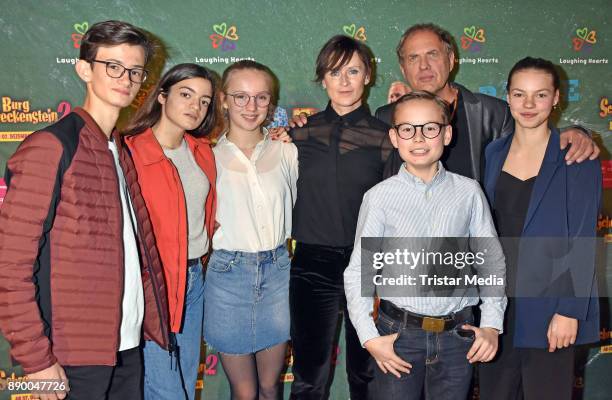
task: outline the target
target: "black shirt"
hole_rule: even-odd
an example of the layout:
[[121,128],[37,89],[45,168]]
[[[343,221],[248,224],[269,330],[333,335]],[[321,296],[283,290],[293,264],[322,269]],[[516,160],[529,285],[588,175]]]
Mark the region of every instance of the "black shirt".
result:
[[523,181],[502,170],[496,184],[495,193],[495,203],[493,207],[495,223],[506,258],[506,272],[507,292],[512,295],[515,293],[516,272],[518,260],[519,241],[516,239],[522,236],[523,228],[528,209],[531,196],[536,177],[531,178]]
[[452,130],[452,138],[450,144],[445,147],[441,160],[447,170],[470,178],[474,178],[471,166],[469,129],[468,129],[466,112],[464,106],[463,97],[458,90],[456,109],[453,114],[451,122]]
[[388,135],[388,127],[372,116],[364,105],[343,116],[339,116],[329,103],[325,110],[310,117],[306,126],[292,130],[291,135],[298,150],[299,174],[297,185],[297,198],[293,213],[293,238],[303,243],[336,247],[348,247],[354,244],[356,225],[362,198],[366,191],[382,180],[385,162],[392,148]]

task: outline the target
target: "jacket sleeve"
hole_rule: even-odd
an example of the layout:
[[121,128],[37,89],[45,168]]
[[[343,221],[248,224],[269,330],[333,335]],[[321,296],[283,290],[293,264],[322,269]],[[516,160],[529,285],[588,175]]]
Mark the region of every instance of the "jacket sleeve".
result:
[[510,135],[514,130],[514,120],[511,114],[510,109],[507,103],[505,101],[504,104],[503,110],[504,114],[502,126],[499,137],[504,137]]
[[36,263],[45,229],[50,229],[50,225],[44,226],[56,196],[54,193],[59,165],[63,152],[63,146],[54,135],[44,132],[36,132],[26,139],[7,163],[7,182],[8,190],[0,211],[0,329],[11,346],[11,355],[23,368],[26,373],[33,373],[44,369],[58,362],[52,352],[50,341],[45,335],[40,309],[36,301],[36,289],[33,278]]
[[571,279],[573,292],[559,298],[556,309],[556,313],[569,317],[583,320],[587,318],[589,304],[591,300],[590,296],[595,279],[596,227],[600,203],[602,186],[601,168],[598,160],[593,160],[568,167],[567,189],[568,207],[569,244],[570,248],[568,253],[565,257],[564,270],[568,272]]

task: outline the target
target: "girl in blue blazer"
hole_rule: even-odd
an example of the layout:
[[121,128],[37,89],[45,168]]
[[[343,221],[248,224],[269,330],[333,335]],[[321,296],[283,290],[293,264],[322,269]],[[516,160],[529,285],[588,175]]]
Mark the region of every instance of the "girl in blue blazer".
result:
[[597,159],[569,165],[565,161],[565,151],[559,148],[559,130],[549,124],[550,114],[559,101],[559,77],[553,64],[546,60],[527,57],[516,64],[509,73],[507,84],[509,106],[515,121],[514,133],[489,144],[485,150],[486,164],[484,186],[493,211],[499,236],[504,238],[504,249],[506,254],[508,303],[504,332],[496,358],[490,363],[480,365],[480,399],[571,399],[574,376],[574,345],[599,341],[599,314],[595,278],[595,246],[596,226],[601,194],[601,169]]

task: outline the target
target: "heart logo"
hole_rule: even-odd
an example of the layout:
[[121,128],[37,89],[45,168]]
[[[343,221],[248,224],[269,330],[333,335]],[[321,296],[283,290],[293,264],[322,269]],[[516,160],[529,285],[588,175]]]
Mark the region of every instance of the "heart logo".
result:
[[79,33],[73,33],[71,36],[72,42],[73,40],[73,47],[80,50],[81,40],[83,36],[83,35]]
[[587,36],[588,30],[585,26],[584,28],[575,30],[578,37],[584,40]]
[[584,42],[582,39],[578,38],[573,38],[572,41],[574,50],[577,51],[581,50],[581,49],[583,46]]
[[211,39],[213,48],[217,48],[221,45],[224,40],[225,39],[221,36],[216,34],[212,34],[208,37]]
[[222,43],[221,50],[224,51],[231,51],[235,49],[236,48],[236,44],[235,43],[228,40],[223,40]]
[[476,31],[476,27],[474,26],[470,26],[472,27],[465,27],[464,29],[464,33],[468,38],[472,39],[475,37]]
[[213,29],[215,33],[219,34],[220,36],[224,37],[227,31],[227,27],[226,23],[221,23],[223,24],[217,24],[213,25]]
[[484,29],[480,28],[475,34],[474,39],[475,41],[483,43],[486,41],[484,34]]
[[343,31],[348,35],[352,37],[354,37],[356,31],[356,27],[355,24],[350,24],[352,25],[347,25],[343,26]]
[[74,24],[74,28],[76,31],[77,32],[81,34],[85,34],[89,27],[88,24],[88,22],[84,22],[80,24]]
[[465,36],[461,36],[461,47],[465,50],[467,50],[469,48],[473,41],[469,38]]
[[589,43],[594,44],[596,43],[596,31],[590,31],[585,40]]
[[237,34],[237,30],[235,26],[231,26],[227,31],[225,37],[231,40],[238,40],[239,38],[239,36]]
[[365,32],[365,28],[364,27],[360,27],[357,31],[354,37],[356,39],[362,41],[366,41],[367,39]]

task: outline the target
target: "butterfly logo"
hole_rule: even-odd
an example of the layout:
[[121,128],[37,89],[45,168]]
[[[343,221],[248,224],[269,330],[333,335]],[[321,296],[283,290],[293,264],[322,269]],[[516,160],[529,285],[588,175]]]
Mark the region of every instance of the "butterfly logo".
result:
[[590,50],[592,46],[597,42],[596,34],[596,30],[590,30],[585,27],[577,29],[575,32],[577,36],[572,39],[573,49],[576,51],[586,50]]
[[71,34],[71,38],[73,43],[73,47],[77,49],[79,49],[81,45],[81,41],[83,36],[87,31],[89,29],[89,25],[88,22],[82,22],[81,24],[77,23],[73,25],[74,28],[76,32]]
[[214,33],[209,36],[212,42],[212,47],[215,49],[221,48],[222,51],[231,51],[235,49],[237,45],[233,42],[238,40],[239,36],[237,33],[237,28],[233,25],[228,28],[227,24],[225,22],[213,25]]
[[462,49],[467,50],[471,52],[477,52],[481,50],[482,44],[486,42],[485,34],[485,30],[482,28],[478,28],[475,26],[471,26],[469,27],[464,27],[463,34],[461,37],[461,45]]
[[345,34],[357,40],[364,42],[367,40],[365,29],[366,28],[362,26],[358,28],[357,29],[355,24],[350,24],[352,25],[347,25],[343,26],[343,30]]

